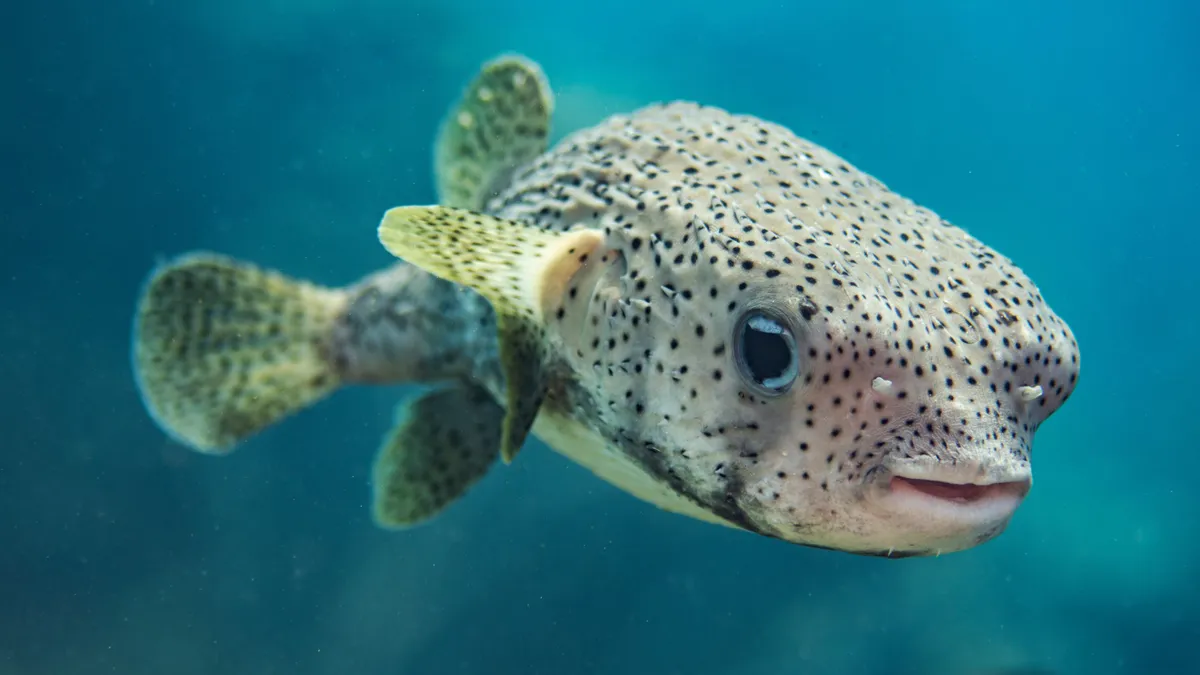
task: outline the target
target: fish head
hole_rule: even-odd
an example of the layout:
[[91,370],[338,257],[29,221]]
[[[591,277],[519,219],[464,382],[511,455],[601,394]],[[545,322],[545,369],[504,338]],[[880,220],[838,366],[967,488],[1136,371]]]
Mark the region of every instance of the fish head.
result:
[[569,138],[524,177],[497,207],[502,214],[527,221],[604,233],[603,245],[565,290],[570,304],[547,333],[571,375],[567,406],[654,480],[731,525],[790,542],[869,555],[920,556],[964,550],[1003,532],[1032,484],[1031,455],[1034,432],[1071,394],[1079,372],[1078,348],[1070,329],[1044,302],[1035,284],[1008,259],[829,152],[771,123],[690,103],[648,108]]

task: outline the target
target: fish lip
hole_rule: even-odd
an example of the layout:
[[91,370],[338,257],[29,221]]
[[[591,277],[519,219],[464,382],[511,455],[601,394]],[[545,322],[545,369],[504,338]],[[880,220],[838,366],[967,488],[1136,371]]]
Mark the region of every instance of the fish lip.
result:
[[914,478],[894,474],[889,481],[888,488],[891,492],[915,492],[929,498],[960,504],[975,504],[990,500],[1022,501],[1032,485],[1029,478],[1008,481],[977,483],[960,483]]
[[979,543],[994,536],[1004,529],[1026,497],[1032,485],[1032,474],[1024,467],[983,467],[970,462],[960,463],[928,461],[895,460],[886,462],[869,470],[864,487],[868,507],[900,529],[940,543],[936,547],[946,551],[963,548],[960,542]]
[[974,486],[982,487],[1006,484],[1025,484],[1027,492],[1032,483],[1032,475],[1028,465],[1006,465],[998,463],[983,463],[976,461],[953,461],[939,460],[927,457],[912,459],[903,459],[891,457],[885,460],[871,478],[876,481],[882,480],[881,472],[891,478],[896,478],[949,485]]

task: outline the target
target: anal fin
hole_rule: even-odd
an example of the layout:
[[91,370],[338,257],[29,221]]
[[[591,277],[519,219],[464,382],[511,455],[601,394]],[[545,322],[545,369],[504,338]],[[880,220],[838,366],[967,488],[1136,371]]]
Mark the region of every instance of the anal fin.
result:
[[398,529],[417,525],[432,518],[458,499],[474,484],[484,476],[497,457],[504,411],[484,389],[473,385],[461,384],[433,390],[398,407],[397,425],[380,449],[373,470],[373,517],[379,526],[389,529]]

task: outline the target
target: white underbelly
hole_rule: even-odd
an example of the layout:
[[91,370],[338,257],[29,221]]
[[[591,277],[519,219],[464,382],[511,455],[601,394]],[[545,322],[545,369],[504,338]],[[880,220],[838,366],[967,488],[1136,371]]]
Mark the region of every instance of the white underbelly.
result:
[[669,511],[701,520],[734,528],[740,528],[702,508],[644,472],[638,465],[630,460],[593,431],[568,418],[543,412],[536,420],[533,430],[535,435],[560,454],[589,469],[599,477],[631,495]]

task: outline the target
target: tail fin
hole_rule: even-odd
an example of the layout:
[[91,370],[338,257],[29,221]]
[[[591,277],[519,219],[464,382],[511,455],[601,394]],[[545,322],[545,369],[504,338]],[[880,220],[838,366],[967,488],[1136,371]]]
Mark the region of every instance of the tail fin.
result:
[[329,345],[335,321],[347,302],[345,293],[312,285],[235,259],[208,253],[194,253],[172,260],[154,272],[140,296],[133,332],[133,370],[144,404],[158,425],[171,436],[201,453],[224,454],[241,441],[282,418],[321,399],[339,386],[339,376],[329,357]]

